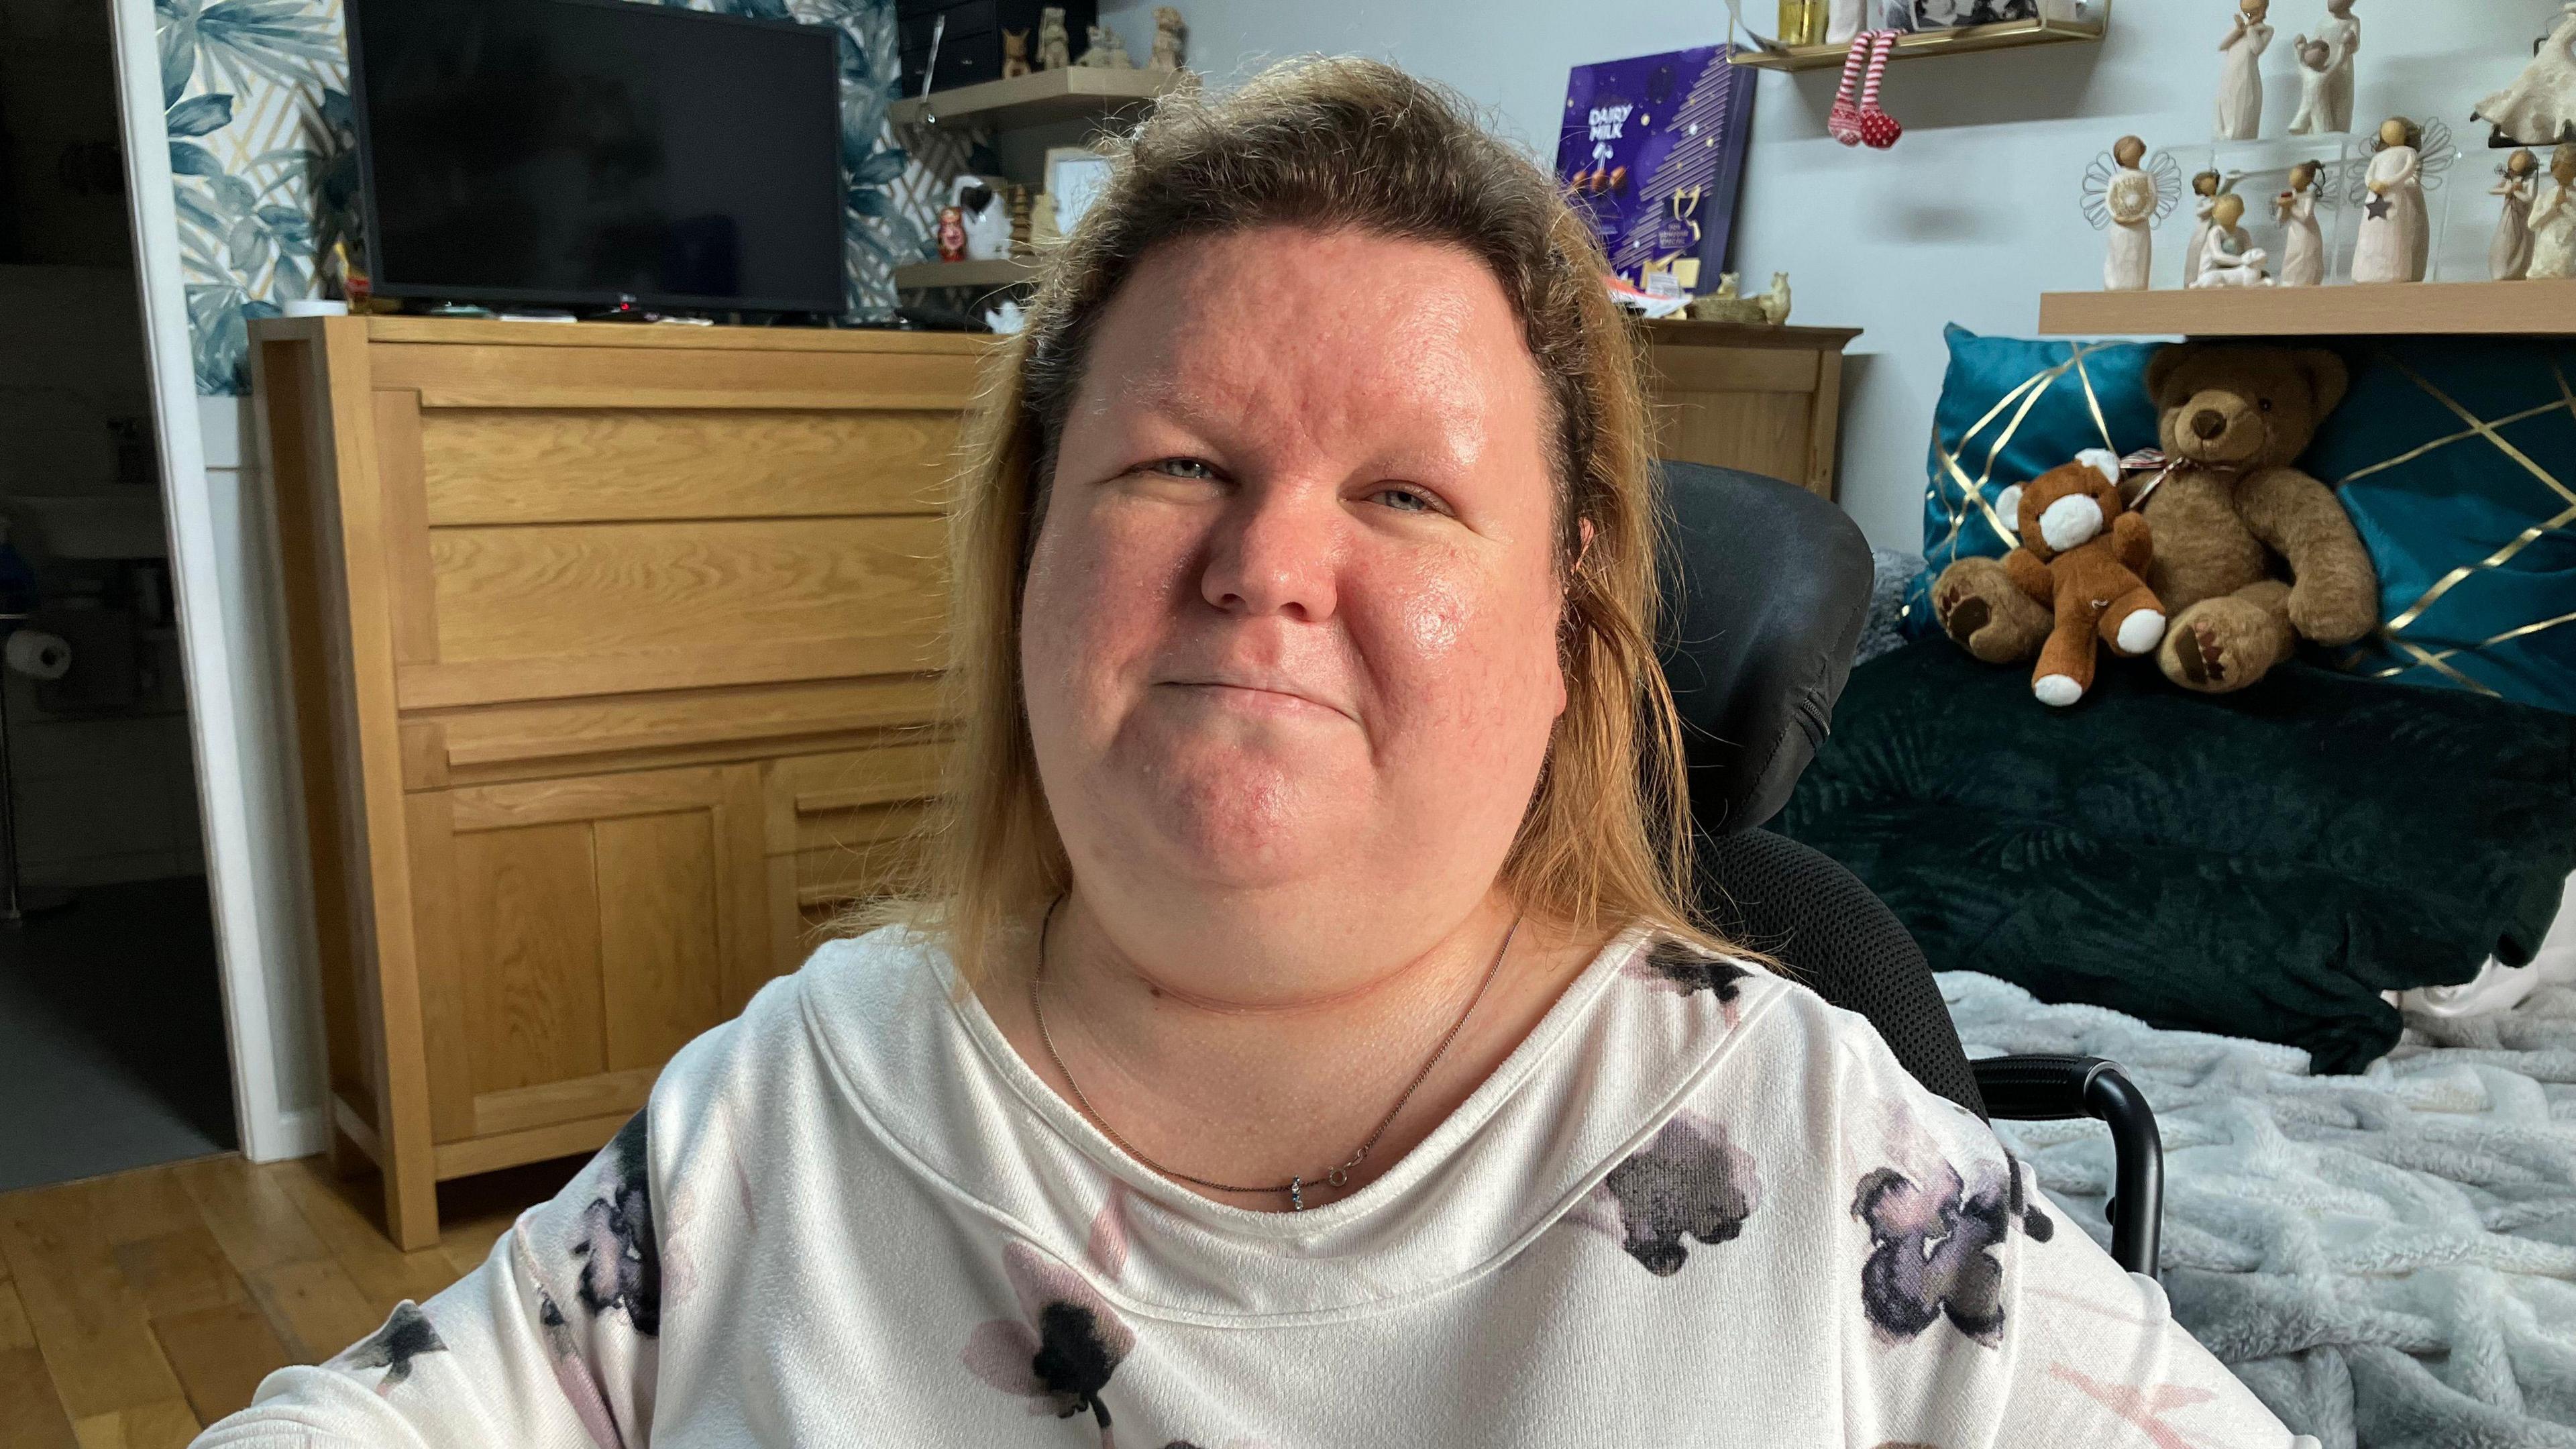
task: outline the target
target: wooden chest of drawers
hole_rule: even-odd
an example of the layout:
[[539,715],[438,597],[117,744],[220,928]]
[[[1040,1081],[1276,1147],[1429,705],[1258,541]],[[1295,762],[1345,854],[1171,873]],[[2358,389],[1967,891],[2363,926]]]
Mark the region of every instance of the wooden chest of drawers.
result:
[[934,690],[943,610],[944,494],[985,341],[886,333],[581,327],[397,318],[334,318],[255,323],[254,361],[281,558],[328,1042],[336,1154],[382,1168],[390,1236],[407,1248],[436,1240],[436,1181],[598,1147],[635,1111],[668,1055],[802,959],[822,922],[910,870],[909,833],[934,790],[942,747]]

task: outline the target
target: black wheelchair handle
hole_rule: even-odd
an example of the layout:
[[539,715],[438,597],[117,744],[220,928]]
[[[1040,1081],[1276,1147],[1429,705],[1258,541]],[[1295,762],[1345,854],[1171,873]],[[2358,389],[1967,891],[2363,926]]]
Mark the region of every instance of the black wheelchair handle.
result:
[[2110,1126],[2115,1152],[2115,1189],[2106,1209],[2112,1232],[2111,1254],[2128,1271],[2158,1277],[2163,1179],[2160,1132],[2144,1096],[2116,1064],[2099,1058],[2056,1055],[1980,1058],[1970,1064],[1993,1119],[2024,1121],[2098,1119]]

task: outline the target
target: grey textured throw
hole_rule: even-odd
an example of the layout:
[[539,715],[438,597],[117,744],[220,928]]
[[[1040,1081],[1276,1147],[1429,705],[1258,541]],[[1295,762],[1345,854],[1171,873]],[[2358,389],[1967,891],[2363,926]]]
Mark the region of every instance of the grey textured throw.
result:
[[[2168,1176],[2163,1268],[2175,1315],[2298,1432],[2316,1434],[2328,1449],[2477,1446],[2481,1449],[2576,1449],[2576,988],[2545,987],[2512,1011],[2458,1022],[2409,1014],[2402,1045],[2358,1076],[2314,1077],[2305,1053],[2285,1046],[2153,1028],[2094,1006],[2046,1005],[2004,981],[1964,971],[1939,977],[1969,1054],[2070,1053],[2119,1061],[2150,1099],[2163,1130]],[[2099,1240],[2108,1242],[2101,1211],[2112,1168],[2108,1133],[2095,1122],[1997,1123],[2006,1145],[2036,1166],[2043,1186]]]

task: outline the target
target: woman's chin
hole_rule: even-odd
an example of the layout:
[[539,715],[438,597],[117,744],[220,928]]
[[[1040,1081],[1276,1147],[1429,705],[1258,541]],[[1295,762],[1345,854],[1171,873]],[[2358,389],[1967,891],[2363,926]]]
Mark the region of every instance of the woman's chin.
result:
[[1363,806],[1375,794],[1365,776],[1348,777],[1311,748],[1300,754],[1245,748],[1239,743],[1228,748],[1172,750],[1147,769],[1126,772],[1111,810],[1128,818],[1139,858],[1152,861],[1151,869],[1176,871],[1197,883],[1248,890],[1311,876],[1350,855],[1353,845],[1369,833]]

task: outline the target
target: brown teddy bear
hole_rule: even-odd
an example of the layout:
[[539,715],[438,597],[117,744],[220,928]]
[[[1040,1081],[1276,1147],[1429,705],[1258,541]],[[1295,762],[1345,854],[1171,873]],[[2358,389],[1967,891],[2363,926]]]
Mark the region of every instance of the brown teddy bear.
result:
[[[2345,393],[2349,375],[2330,351],[2182,343],[2163,350],[2149,367],[2146,385],[2160,408],[2162,443],[2171,467],[2134,506],[2153,529],[2154,551],[2145,580],[2173,614],[2157,659],[2172,682],[2200,693],[2224,693],[2248,687],[2294,654],[2299,638],[2334,647],[2359,640],[2377,624],[2378,585],[2374,568],[2341,504],[2323,484],[2292,466]],[[2052,615],[2015,584],[2001,559],[1971,558],[1952,564],[1936,582],[1932,600],[1945,631],[1980,659],[2009,664],[2034,657],[2052,632]]]
[[2155,649],[2166,633],[2164,605],[2141,577],[2153,555],[2150,524],[2127,510],[2119,492],[2120,460],[2108,451],[2096,450],[2024,487],[2017,510],[2021,545],[2005,557],[2004,566],[2014,585],[2053,614],[2053,626],[2040,651],[2033,678],[2034,696],[2051,707],[2071,707],[2089,690],[2095,675],[2096,637],[2123,656],[2141,656]]

